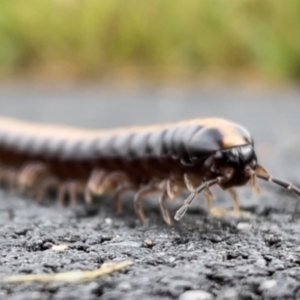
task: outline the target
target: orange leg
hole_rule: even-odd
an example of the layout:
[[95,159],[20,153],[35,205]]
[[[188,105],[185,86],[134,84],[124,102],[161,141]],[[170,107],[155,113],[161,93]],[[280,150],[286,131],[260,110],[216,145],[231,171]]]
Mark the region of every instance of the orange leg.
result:
[[168,195],[166,191],[162,193],[159,199],[159,202],[162,215],[165,222],[169,225],[173,224],[172,223],[169,213],[169,212],[166,206],[166,202],[168,199]]
[[78,202],[77,196],[78,190],[78,182],[72,181],[67,181],[69,182],[65,182],[60,185],[58,195],[58,202],[60,206],[63,206],[67,196],[69,198],[71,205],[76,205]]
[[239,200],[236,192],[233,188],[229,188],[231,189],[228,189],[228,191],[231,196],[233,200],[233,210],[234,214],[239,215],[240,213],[240,209]]
[[130,190],[134,190],[136,188],[133,185],[129,184],[124,184],[126,185],[121,185],[116,188],[114,195],[114,201],[117,213],[117,214],[121,214],[123,211],[122,203],[121,200],[121,196],[126,192]]
[[45,179],[44,179],[41,184],[37,187],[36,191],[33,193],[33,197],[36,198],[37,202],[42,202],[45,198],[48,192],[53,189],[59,189],[59,181],[57,178],[53,177],[49,177]]
[[141,205],[145,197],[150,194],[155,193],[161,191],[157,187],[150,184],[143,187],[137,192],[134,198],[134,205],[136,213],[143,224],[144,223],[146,219]]

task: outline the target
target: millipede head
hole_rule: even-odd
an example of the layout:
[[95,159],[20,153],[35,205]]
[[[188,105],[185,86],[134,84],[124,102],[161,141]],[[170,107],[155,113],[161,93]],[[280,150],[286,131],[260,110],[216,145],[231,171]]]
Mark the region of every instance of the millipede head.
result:
[[[175,216],[175,220],[179,220],[183,217],[187,210],[194,200],[197,195],[204,191],[209,192],[209,186],[218,185],[224,189],[243,185],[250,181],[253,190],[259,193],[261,189],[257,186],[256,179],[258,178],[268,182],[272,182],[286,189],[290,190],[300,198],[300,189],[290,183],[274,178],[261,166],[257,162],[256,154],[252,145],[245,145],[243,146],[220,150],[206,160],[210,161],[209,169],[210,179],[205,181],[184,201],[184,205],[178,210]],[[297,204],[296,211],[299,209]]]
[[[221,181],[219,185],[224,189],[232,187],[239,186],[246,184],[249,180],[253,179],[252,173],[247,171],[249,169],[255,171],[258,165],[256,155],[253,146],[249,144],[241,146],[223,149],[217,151],[210,157],[206,160],[210,163],[205,164],[208,169],[209,173],[209,178],[224,177],[224,180]],[[230,176],[226,175],[230,172]]]

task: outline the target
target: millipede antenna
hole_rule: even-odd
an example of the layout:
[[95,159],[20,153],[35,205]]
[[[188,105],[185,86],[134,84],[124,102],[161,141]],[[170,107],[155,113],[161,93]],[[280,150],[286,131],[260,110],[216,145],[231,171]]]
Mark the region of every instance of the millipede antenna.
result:
[[[295,186],[288,182],[283,181],[272,177],[273,176],[267,175],[265,175],[257,173],[256,176],[261,179],[270,182],[272,182],[286,189],[291,191],[299,197],[300,197],[300,190]],[[297,202],[297,204],[294,210],[292,215],[292,219],[294,219],[295,216],[299,209],[299,202]]]
[[261,179],[270,182],[272,182],[286,189],[290,190],[296,194],[296,195],[300,197],[300,190],[295,186],[290,183],[271,177],[273,176],[260,174],[257,173],[256,176]]

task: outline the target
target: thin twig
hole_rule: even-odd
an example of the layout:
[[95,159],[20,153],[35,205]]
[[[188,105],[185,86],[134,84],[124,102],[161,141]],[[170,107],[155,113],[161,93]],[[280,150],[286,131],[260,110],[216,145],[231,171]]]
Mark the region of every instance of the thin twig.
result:
[[122,269],[128,266],[133,265],[133,261],[127,260],[120,262],[113,262],[105,263],[98,269],[90,271],[73,271],[61,273],[49,274],[38,274],[20,275],[10,276],[2,278],[2,282],[10,283],[21,282],[63,282],[71,282],[88,281],[104,275],[109,274]]

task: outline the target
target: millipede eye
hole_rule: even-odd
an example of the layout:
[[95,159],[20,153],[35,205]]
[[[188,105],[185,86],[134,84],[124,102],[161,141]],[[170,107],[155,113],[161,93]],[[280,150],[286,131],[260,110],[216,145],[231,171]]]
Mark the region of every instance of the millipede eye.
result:
[[221,151],[217,151],[214,156],[215,159],[217,160],[221,160],[223,157],[223,152]]
[[210,157],[206,159],[203,164],[206,169],[210,168],[212,166],[213,162],[213,161],[212,157]]

